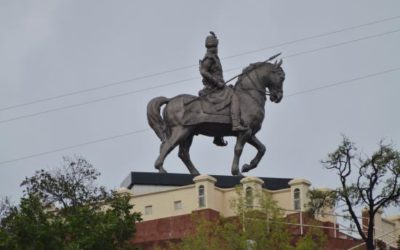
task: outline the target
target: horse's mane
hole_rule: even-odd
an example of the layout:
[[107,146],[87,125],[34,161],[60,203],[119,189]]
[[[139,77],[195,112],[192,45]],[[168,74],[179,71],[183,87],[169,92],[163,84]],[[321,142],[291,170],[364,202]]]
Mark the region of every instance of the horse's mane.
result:
[[249,72],[256,68],[257,68],[263,64],[270,64],[266,62],[255,62],[257,63],[252,63],[248,66],[243,69],[241,74],[238,79],[237,84],[242,82],[242,78]]

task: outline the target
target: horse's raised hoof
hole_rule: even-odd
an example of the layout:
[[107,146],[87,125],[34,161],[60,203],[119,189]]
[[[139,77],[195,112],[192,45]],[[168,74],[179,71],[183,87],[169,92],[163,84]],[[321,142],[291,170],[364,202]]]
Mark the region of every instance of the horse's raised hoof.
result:
[[242,167],[241,172],[247,172],[251,170],[253,168],[248,164],[244,164]]

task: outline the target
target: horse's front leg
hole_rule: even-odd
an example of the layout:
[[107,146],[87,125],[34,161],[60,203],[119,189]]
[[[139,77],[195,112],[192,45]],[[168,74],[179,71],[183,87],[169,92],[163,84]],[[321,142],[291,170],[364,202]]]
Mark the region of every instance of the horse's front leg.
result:
[[231,168],[232,175],[237,176],[242,176],[242,175],[239,170],[239,161],[245,144],[250,137],[251,135],[251,130],[247,130],[249,131],[241,132],[238,134],[234,150],[234,157],[232,165],[232,170]]
[[247,172],[251,170],[252,169],[256,168],[266,151],[266,149],[264,145],[253,135],[248,141],[248,143],[249,143],[257,149],[257,155],[251,160],[250,164],[244,164],[242,167],[242,172]]

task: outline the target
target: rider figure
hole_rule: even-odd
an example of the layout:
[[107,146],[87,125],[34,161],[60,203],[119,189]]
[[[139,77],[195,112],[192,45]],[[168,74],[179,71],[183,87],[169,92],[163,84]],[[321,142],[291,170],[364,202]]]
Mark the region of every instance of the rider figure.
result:
[[[223,77],[222,65],[218,56],[218,40],[214,32],[210,32],[211,35],[206,37],[205,45],[207,49],[207,51],[203,59],[204,60],[200,60],[200,74],[202,75],[203,79],[204,88],[199,91],[199,96],[207,95],[208,94],[216,89],[222,89],[226,86]],[[249,129],[242,125],[240,119],[240,115],[239,96],[234,92],[232,96],[231,107],[232,129],[234,131],[241,131]],[[213,142],[218,145],[223,146],[226,144],[221,137],[216,137]]]
[[222,65],[218,56],[218,40],[214,32],[209,32],[212,34],[206,37],[205,45],[207,49],[206,53],[203,59],[204,60],[200,60],[199,69],[201,74],[203,78],[203,82],[204,88],[198,92],[200,97],[209,93],[213,90],[217,88],[222,89],[225,85],[223,77]]

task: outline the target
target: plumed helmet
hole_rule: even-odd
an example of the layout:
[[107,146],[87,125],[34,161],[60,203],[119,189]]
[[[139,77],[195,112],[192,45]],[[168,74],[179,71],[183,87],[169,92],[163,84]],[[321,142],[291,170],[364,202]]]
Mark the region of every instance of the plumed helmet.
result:
[[206,48],[217,47],[218,45],[218,40],[214,32],[210,31],[210,35],[207,36],[205,42],[205,44]]

